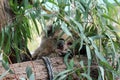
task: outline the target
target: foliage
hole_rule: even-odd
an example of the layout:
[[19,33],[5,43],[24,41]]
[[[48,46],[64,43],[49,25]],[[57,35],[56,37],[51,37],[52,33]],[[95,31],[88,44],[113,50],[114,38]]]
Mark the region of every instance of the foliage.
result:
[[29,80],[35,80],[35,77],[32,71],[31,67],[27,67],[26,70],[27,76]]
[[[73,47],[74,49],[76,44],[80,44],[79,50],[81,49],[84,44],[86,47],[88,62],[88,69],[83,73],[79,75],[79,77],[83,76],[91,80],[90,73],[90,68],[92,64],[93,60],[95,60],[98,65],[98,69],[97,69],[99,74],[98,79],[109,79],[114,80],[119,74],[119,56],[118,58],[119,52],[119,48],[120,50],[119,43],[119,34],[118,36],[119,30],[119,24],[120,26],[119,17],[119,13],[117,7],[120,7],[116,5],[120,3],[116,1],[118,0],[115,0],[116,4],[113,4],[109,2],[106,0],[101,0],[101,2],[98,0],[55,0],[47,0],[41,2],[41,6],[45,12],[42,14],[40,15],[43,15],[42,18],[38,18],[38,19],[42,20],[44,24],[44,20],[47,19],[53,20],[53,25],[56,27],[61,27],[62,30],[69,36],[73,38],[74,42],[73,43]],[[65,75],[65,73],[72,72],[71,68],[68,68],[68,70],[62,73],[60,78],[62,79],[65,77],[67,77],[67,75]],[[72,62],[70,62],[71,65],[75,64]],[[111,61],[108,60],[110,59]]]
[[[4,48],[6,52],[9,52],[10,46],[10,45],[15,46],[20,42],[20,39],[24,37],[25,41],[25,46],[27,43],[27,39],[31,39],[31,35],[29,21],[31,19],[39,35],[38,25],[37,27],[37,21],[41,24],[42,28],[42,29],[46,31],[46,22],[51,20],[54,27],[55,28],[61,28],[65,34],[66,33],[69,36],[74,40],[73,43],[72,48],[75,49],[76,45],[79,44],[79,50],[81,49],[83,45],[85,45],[87,54],[88,62],[87,69],[83,66],[84,64],[81,60],[79,64],[83,67],[84,71],[83,73],[80,73],[80,69],[73,69],[74,61],[72,60],[71,59],[70,63],[65,60],[67,64],[68,67],[66,71],[59,73],[55,79],[59,80],[64,79],[73,73],[77,73],[79,78],[82,79],[83,77],[88,79],[88,80],[92,79],[90,75],[91,68],[93,60],[95,60],[97,65],[98,69],[97,68],[99,74],[97,79],[100,80],[100,79],[105,80],[115,80],[115,78],[119,76],[120,72],[120,60],[118,56],[119,56],[120,51],[119,43],[120,45],[119,30],[120,21],[118,13],[119,14],[117,7],[119,7],[120,3],[116,0],[115,1],[115,5],[107,1],[109,0],[100,0],[102,1],[96,0],[44,0],[33,2],[33,5],[29,4],[28,0],[22,0],[24,1],[20,4],[15,3],[13,4],[12,0],[10,0],[10,4],[12,9],[16,15],[16,17],[13,23],[8,25],[7,26],[6,28],[2,30],[0,44],[2,48],[2,45],[5,45]],[[6,36],[9,39],[5,42],[3,41]]]
[[[33,39],[30,37],[32,37],[31,30],[31,26],[34,26],[39,34],[37,23],[35,19],[36,17],[34,16],[36,16],[33,12],[36,10],[28,11],[31,10],[33,8],[33,4],[32,6],[28,1],[28,0],[19,2],[16,0],[9,0],[9,4],[14,16],[11,20],[7,20],[10,21],[7,25],[6,26],[2,28],[2,30],[0,34],[1,35],[0,38],[0,49],[3,54],[3,58],[7,63],[9,60],[10,64],[11,62],[9,58],[9,57],[12,53],[14,57],[15,56],[18,62],[22,61],[19,59],[21,58],[20,55],[21,57],[20,53],[26,53],[26,51],[27,50],[23,49],[27,47],[28,40],[29,40]],[[9,23],[11,22],[12,20],[12,23]],[[30,23],[31,21],[32,25]]]

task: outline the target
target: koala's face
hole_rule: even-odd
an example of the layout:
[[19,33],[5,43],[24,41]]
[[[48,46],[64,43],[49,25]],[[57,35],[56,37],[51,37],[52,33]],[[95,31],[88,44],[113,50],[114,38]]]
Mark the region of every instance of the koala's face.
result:
[[48,35],[47,33],[48,37],[50,37],[57,40],[55,44],[56,44],[56,53],[59,53],[60,56],[64,56],[67,52],[69,48],[70,45],[71,47],[72,43],[72,42],[68,40],[66,40],[69,36],[66,34],[60,29],[53,29],[53,27],[52,26],[48,26],[48,33],[47,31]]
[[57,41],[57,49],[56,49],[58,54],[60,54],[58,55],[64,57],[68,52],[70,49],[69,48],[72,44],[72,42],[64,40],[65,39],[61,38]]

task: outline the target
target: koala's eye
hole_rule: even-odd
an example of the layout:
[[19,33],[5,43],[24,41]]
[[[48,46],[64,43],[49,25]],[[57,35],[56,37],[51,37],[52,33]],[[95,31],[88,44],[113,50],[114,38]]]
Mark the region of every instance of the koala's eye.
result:
[[72,42],[67,42],[67,45],[72,45]]
[[61,40],[66,41],[62,38],[58,39]]

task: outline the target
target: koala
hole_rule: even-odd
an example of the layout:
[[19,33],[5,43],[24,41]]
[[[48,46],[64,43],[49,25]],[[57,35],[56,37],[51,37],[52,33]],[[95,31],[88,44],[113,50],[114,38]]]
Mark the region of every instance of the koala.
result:
[[62,36],[58,36],[62,33],[64,32],[60,29],[56,30],[53,31],[53,27],[51,24],[49,27],[48,25],[47,36],[46,36],[44,32],[42,35],[42,41],[40,45],[35,51],[32,56],[33,60],[38,59],[39,59],[44,56],[51,56],[53,53],[53,56],[58,56],[63,57],[68,53],[70,53],[70,57],[73,57],[73,55],[80,55],[78,54],[82,55],[86,55],[86,48],[84,44],[80,51],[79,50],[80,44],[78,43],[73,49],[72,45],[74,45],[74,41],[71,37],[64,33]]
[[44,56],[52,56],[50,55],[55,56],[61,56],[67,52],[67,48],[69,47],[66,46],[65,39],[62,37],[58,37],[58,36],[61,32],[61,30],[58,30],[52,31],[53,29],[51,28],[54,28],[50,25],[49,27],[48,25],[47,36],[46,36],[44,32],[42,35],[42,41],[40,45],[35,51],[32,56],[32,58],[33,60],[38,59],[39,59]]

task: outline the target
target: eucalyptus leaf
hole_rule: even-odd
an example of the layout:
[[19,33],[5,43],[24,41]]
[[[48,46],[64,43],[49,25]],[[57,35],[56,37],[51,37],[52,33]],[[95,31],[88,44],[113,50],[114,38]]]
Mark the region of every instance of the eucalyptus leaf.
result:
[[39,30],[38,27],[34,14],[30,14],[31,17],[35,25],[35,27],[37,31],[38,35],[39,34]]
[[75,60],[71,59],[69,64],[72,70],[74,67],[74,61]]
[[99,52],[97,46],[96,45],[91,38],[88,39],[91,41],[92,45],[93,46],[95,50],[94,50],[96,55],[101,61],[106,62],[107,62],[103,55]]
[[20,78],[20,80],[27,80],[24,78]]
[[58,79],[56,80],[66,80],[64,79],[68,76],[64,74],[63,76],[62,76]]
[[2,78],[4,77],[9,73],[10,69],[8,69],[8,70],[4,72],[4,73],[0,75],[0,80],[4,79]]
[[117,21],[111,18],[111,17],[106,15],[106,14],[101,15],[105,18],[110,20],[120,25],[120,23]]
[[104,78],[104,68],[100,66],[99,67],[99,68],[101,72],[102,80],[106,80]]
[[2,66],[3,66],[5,70],[9,71],[9,73],[14,74],[14,73],[10,68],[8,63],[3,60],[2,61]]
[[87,56],[90,61],[91,59],[91,54],[90,49],[88,45],[86,45]]
[[66,74],[74,70],[72,69],[68,69],[70,70],[66,70],[61,72],[53,78],[55,79],[53,80],[58,80],[60,76],[64,76],[63,75],[65,76],[61,78],[65,78]]
[[84,73],[81,74],[82,76],[87,78],[87,80],[92,80],[92,78],[88,75]]
[[61,24],[62,31],[63,30],[68,36],[72,36],[72,35],[67,26],[64,22]]
[[30,80],[35,80],[35,77],[32,71],[31,67],[28,66],[26,69],[27,76],[29,79]]
[[120,4],[118,0],[114,0],[117,5],[120,6]]

